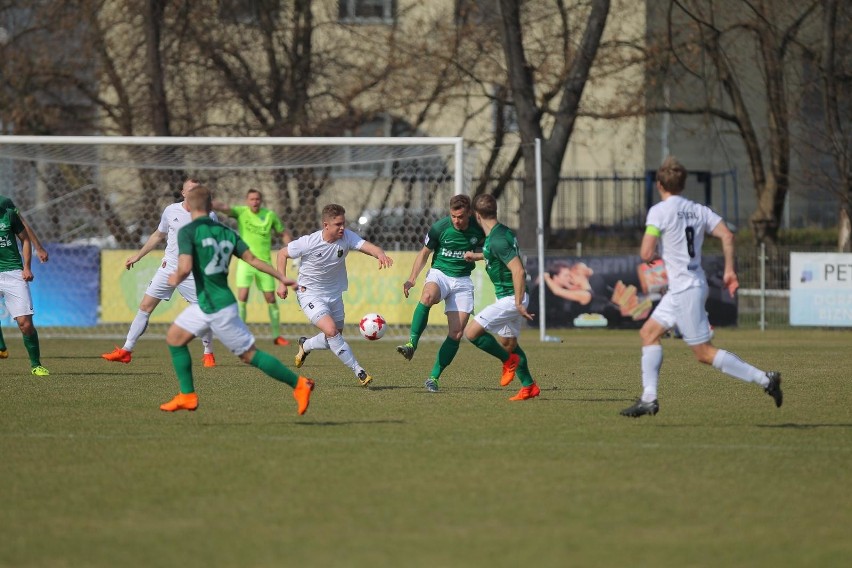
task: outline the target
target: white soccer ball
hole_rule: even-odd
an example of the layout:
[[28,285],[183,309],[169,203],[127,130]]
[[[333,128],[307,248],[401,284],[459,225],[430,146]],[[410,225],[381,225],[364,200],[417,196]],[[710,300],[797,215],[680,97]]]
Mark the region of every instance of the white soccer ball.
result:
[[362,317],[359,324],[359,330],[363,337],[368,340],[377,340],[383,337],[387,327],[387,322],[382,316],[376,313],[370,313]]

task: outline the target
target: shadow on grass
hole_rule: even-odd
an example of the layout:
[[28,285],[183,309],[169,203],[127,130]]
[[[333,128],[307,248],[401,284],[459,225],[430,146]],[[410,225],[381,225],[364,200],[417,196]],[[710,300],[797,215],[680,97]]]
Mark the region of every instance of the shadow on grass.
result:
[[848,423],[838,423],[834,424],[824,423],[807,424],[789,423],[782,424],[758,424],[757,427],[766,428],[804,429],[831,428],[852,428],[852,424]]
[[360,420],[338,421],[303,422],[298,422],[294,424],[297,426],[309,426],[313,427],[322,426],[339,426],[362,425],[391,424],[405,424],[407,421],[400,419],[384,419],[380,420]]

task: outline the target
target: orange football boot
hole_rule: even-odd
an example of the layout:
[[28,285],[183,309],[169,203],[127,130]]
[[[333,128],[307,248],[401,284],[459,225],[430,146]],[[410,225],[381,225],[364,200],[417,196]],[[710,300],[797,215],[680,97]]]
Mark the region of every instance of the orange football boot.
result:
[[511,401],[521,401],[530,399],[536,397],[540,395],[540,389],[537,384],[533,383],[532,385],[526,387],[522,387],[518,393],[518,394],[514,396],[509,399]]
[[163,411],[173,412],[179,410],[195,411],[198,407],[198,398],[196,393],[191,393],[187,394],[179,393],[170,401],[161,405],[160,408]]
[[204,367],[216,367],[216,362],[215,357],[213,353],[204,353],[203,355],[202,362]]
[[126,364],[131,362],[132,356],[132,352],[116,346],[112,352],[102,354],[101,357],[108,361],[125,363]]
[[273,341],[274,344],[280,346],[288,346],[290,343],[286,338],[282,336],[277,336]]
[[299,377],[296,385],[293,391],[293,397],[297,403],[298,414],[303,415],[306,411],[309,405],[311,393],[315,386],[314,381],[305,377]]
[[507,361],[503,365],[500,386],[504,387],[508,385],[513,381],[520,359],[516,353],[511,353]]

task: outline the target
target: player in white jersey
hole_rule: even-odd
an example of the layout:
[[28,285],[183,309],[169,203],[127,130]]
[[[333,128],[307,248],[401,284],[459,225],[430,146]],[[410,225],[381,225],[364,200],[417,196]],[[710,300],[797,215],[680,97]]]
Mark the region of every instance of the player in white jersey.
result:
[[[367,387],[373,379],[355,358],[349,346],[342,336],[345,314],[342,295],[349,287],[345,261],[350,250],[356,250],[374,257],[379,260],[379,269],[392,267],[393,262],[380,247],[365,240],[351,230],[346,229],[345,210],[341,205],[329,204],[324,207],[322,213],[322,229],[292,241],[278,252],[277,263],[278,270],[286,276],[287,258],[300,259],[297,283],[297,300],[302,310],[311,322],[321,332],[311,338],[303,337],[299,338],[299,350],[295,358],[295,367],[301,367],[308,354],[314,350],[330,349],[348,367],[352,369],[362,386]],[[279,284],[277,292],[280,298],[287,298],[287,287]]]
[[[162,300],[170,300],[176,288],[168,283],[169,275],[176,271],[178,264],[178,251],[177,234],[180,229],[191,222],[191,214],[184,201],[169,205],[164,209],[159,225],[139,251],[126,260],[125,266],[128,271],[140,260],[166,239],[166,247],[161,264],[151,281],[140,303],[137,313],[132,322],[123,347],[117,347],[111,352],[102,354],[102,358],[115,362],[130,363],[136,342],[146,330],[152,312]],[[191,275],[178,285],[177,289],[187,302],[194,304],[198,302],[194,279]],[[201,338],[204,346],[203,365],[207,367],[215,367],[215,358],[213,353],[212,332],[207,332]],[[181,193],[185,200],[188,191],[198,185],[197,180],[189,179],[183,184]],[[215,213],[211,213],[211,218],[216,219]]]
[[[708,291],[707,280],[701,265],[701,251],[705,233],[721,240],[725,262],[723,283],[732,296],[739,285],[734,266],[734,236],[720,217],[706,206],[691,201],[679,195],[684,191],[687,172],[677,159],[669,156],[657,171],[657,188],[662,200],[649,210],[640,253],[642,260],[651,262],[661,257],[665,265],[669,281],[668,290],[641,329],[642,349],[641,362],[643,393],[635,404],[621,411],[624,416],[637,417],[658,412],[657,387],[663,358],[661,340],[667,330],[677,326],[698,360],[742,381],[757,383],[772,397],[777,407],[782,406],[781,374],[775,371],[765,372],[745,362],[734,354],[714,347],[711,342],[711,330],[705,309]],[[657,254],[659,244],[661,255]]]

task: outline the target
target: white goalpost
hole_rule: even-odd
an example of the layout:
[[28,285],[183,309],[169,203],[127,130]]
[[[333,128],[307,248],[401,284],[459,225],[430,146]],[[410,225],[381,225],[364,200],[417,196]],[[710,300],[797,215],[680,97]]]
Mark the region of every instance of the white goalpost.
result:
[[[297,236],[320,229],[320,210],[330,202],[346,207],[348,226],[396,257],[393,271],[379,273],[366,255],[349,256],[350,290],[345,297],[348,323],[355,323],[363,313],[379,311],[391,324],[388,336],[405,336],[416,299],[405,300],[400,289],[430,223],[446,213],[450,196],[469,192],[471,174],[465,167],[462,138],[193,138],[70,136],[60,137],[0,136],[0,195],[9,196],[48,249],[51,258],[45,265],[33,260],[34,281],[31,285],[36,313],[34,319],[42,336],[123,338],[149,280],[162,258],[160,249],[149,254],[131,270],[124,270],[124,260],[138,250],[156,229],[165,206],[178,200],[182,181],[191,176],[210,186],[216,197],[231,205],[244,204],[248,188],[261,190],[265,206],[279,214],[286,227]],[[281,302],[281,333],[291,337],[303,334],[311,328],[292,298]],[[161,337],[167,325],[185,305],[177,293],[169,303],[163,302],[155,311],[146,337]],[[269,321],[261,292],[251,288],[248,321],[258,338],[265,337]],[[14,326],[0,300],[0,325]],[[273,240],[274,251],[281,243]]]

